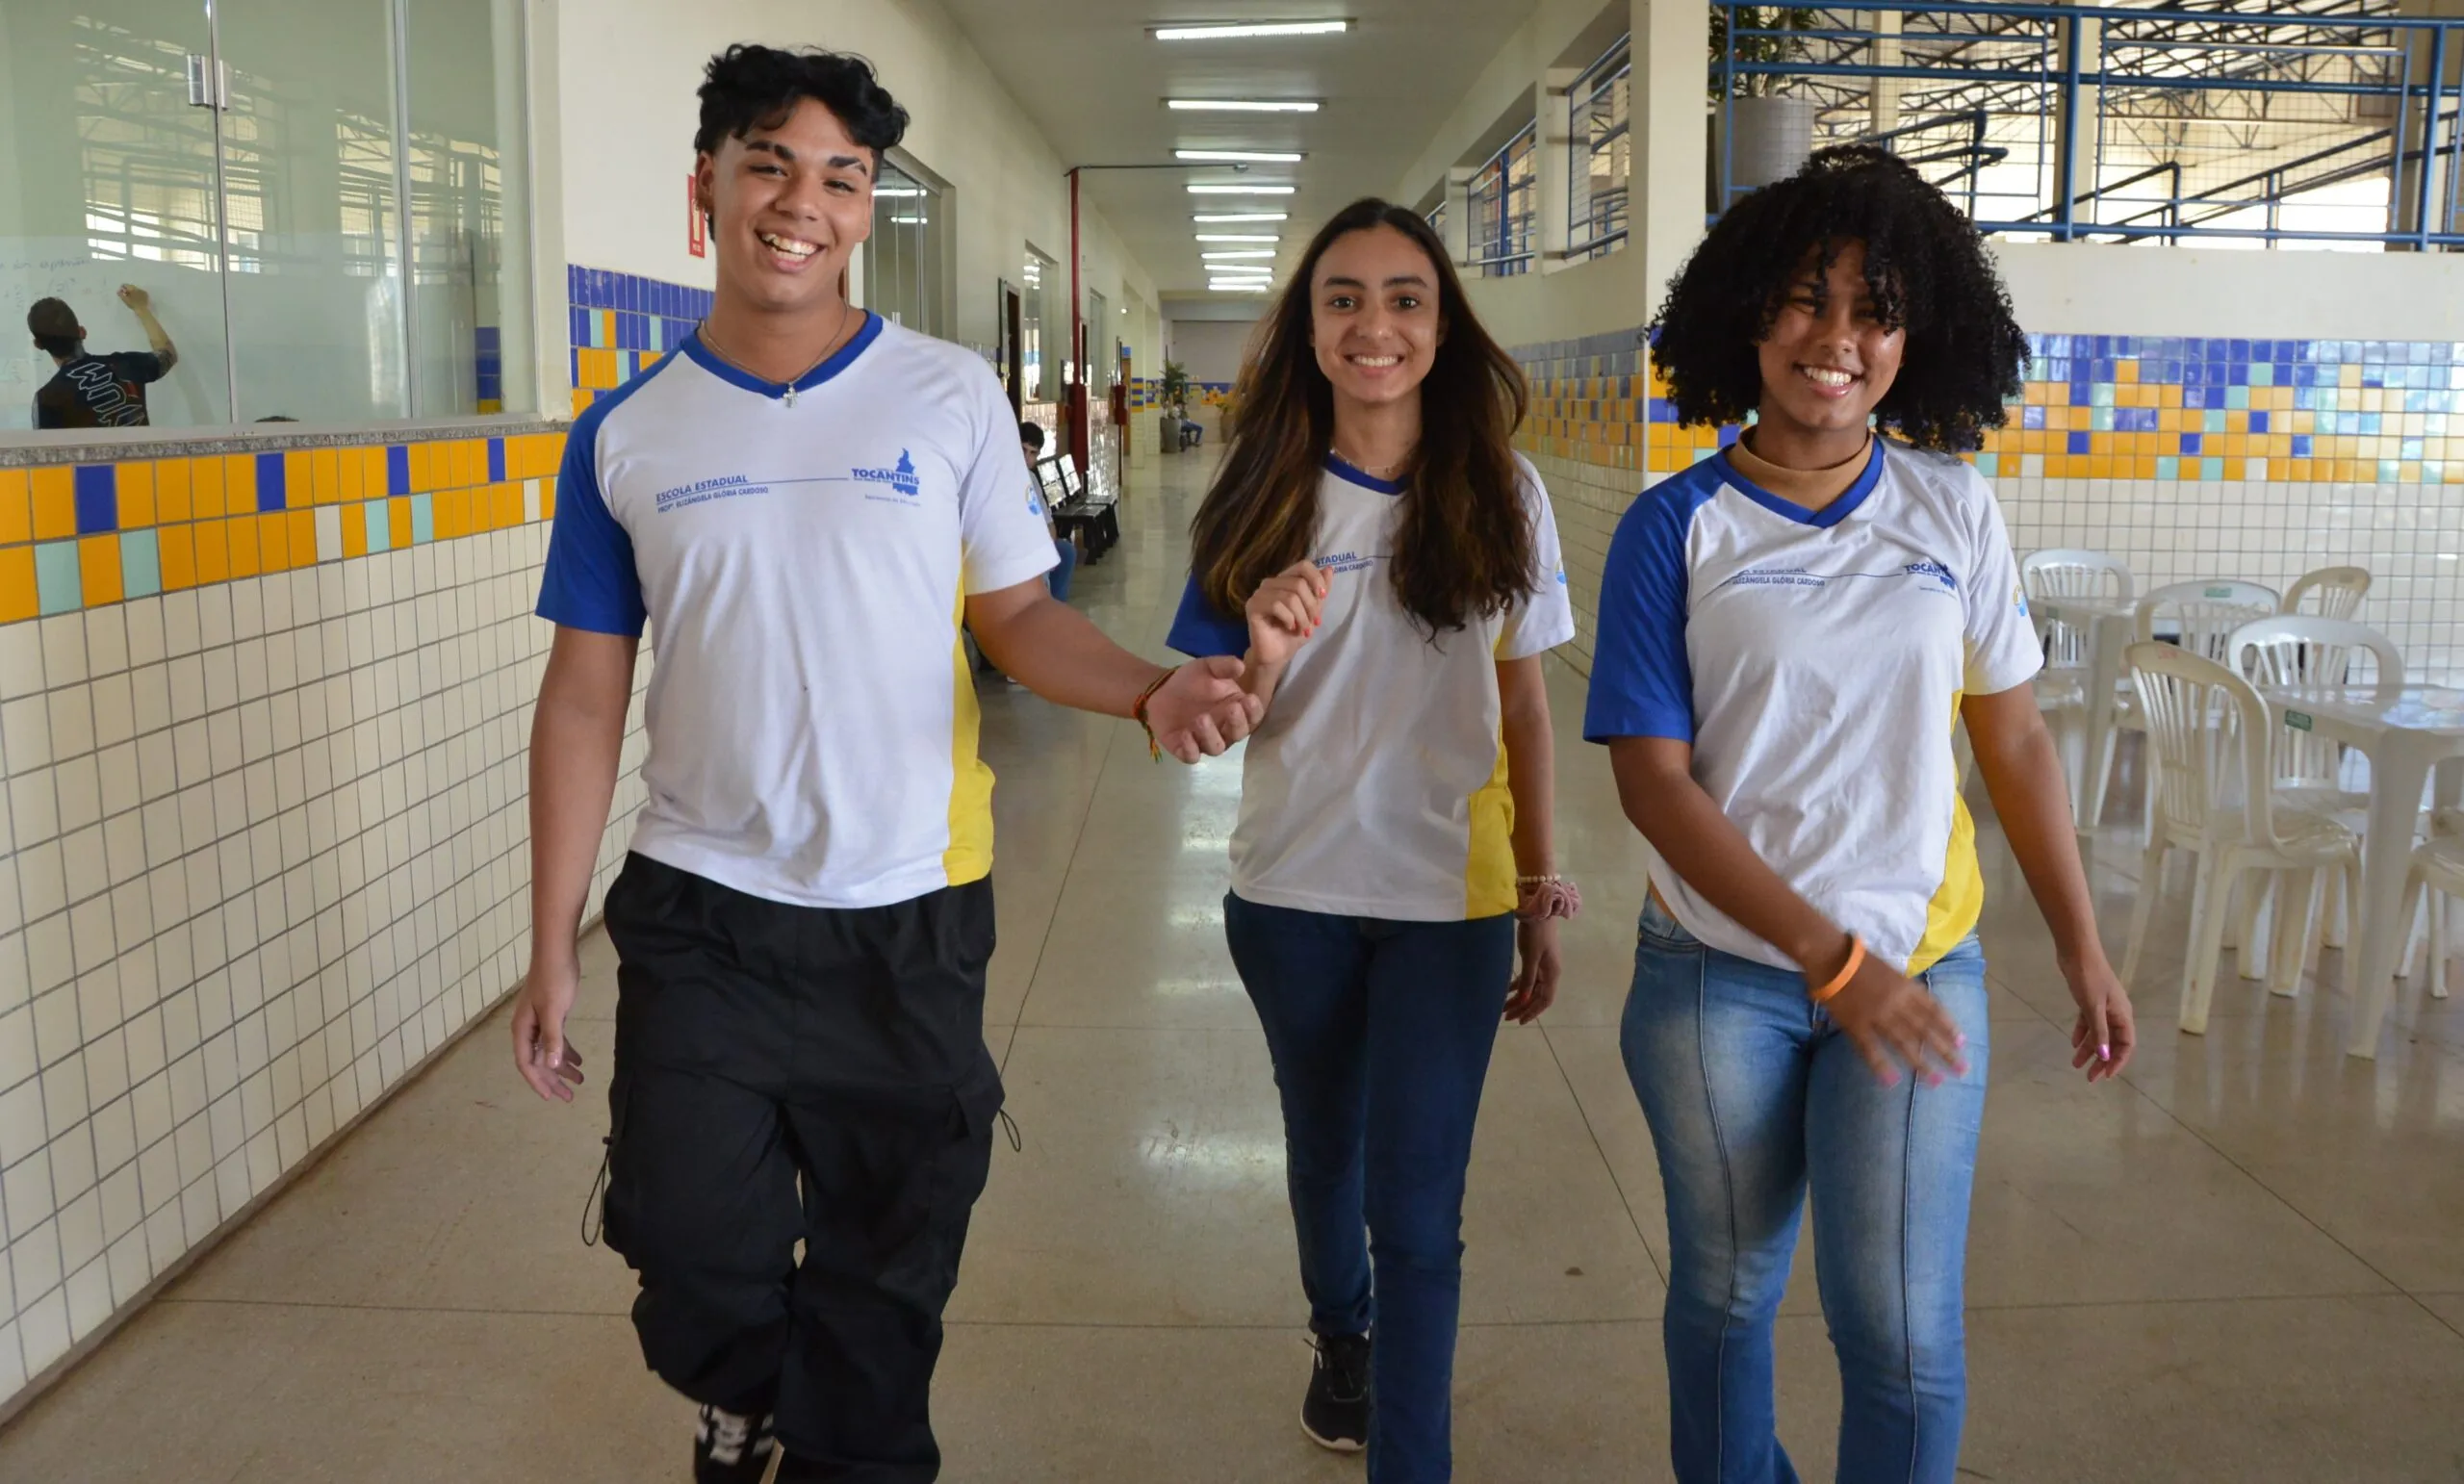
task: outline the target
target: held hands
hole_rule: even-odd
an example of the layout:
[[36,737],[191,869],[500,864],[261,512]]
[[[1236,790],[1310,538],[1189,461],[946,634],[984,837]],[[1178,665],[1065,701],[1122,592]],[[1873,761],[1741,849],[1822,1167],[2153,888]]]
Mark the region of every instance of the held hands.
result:
[[1328,580],[1313,562],[1304,558],[1262,583],[1245,605],[1252,659],[1265,667],[1287,664],[1322,623],[1322,604],[1328,591]]
[[1249,734],[1264,712],[1265,703],[1245,689],[1241,681],[1245,666],[1238,657],[1219,656],[1184,664],[1158,687],[1146,702],[1145,719],[1158,748],[1185,763],[1194,763],[1202,755],[1218,755]]
[[[1943,1006],[1915,982],[1868,954],[1847,985],[1823,1005],[1835,1024],[1847,1035],[1884,1087],[1896,1086],[1903,1068],[1933,1085],[1965,1074],[1964,1038]],[[1807,970],[1809,984],[1819,988],[1845,961],[1844,953],[1836,962]]]
[[579,1054],[564,1041],[563,1028],[578,988],[578,966],[569,956],[560,963],[535,956],[517,1000],[511,1030],[517,1069],[539,1097],[572,1103],[575,1087],[584,1082]]

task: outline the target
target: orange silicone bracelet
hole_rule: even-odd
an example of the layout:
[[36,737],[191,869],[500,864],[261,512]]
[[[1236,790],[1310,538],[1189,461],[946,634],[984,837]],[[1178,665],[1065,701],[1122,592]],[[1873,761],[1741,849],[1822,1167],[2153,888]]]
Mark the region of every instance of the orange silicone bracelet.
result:
[[1811,1001],[1817,1005],[1825,1003],[1837,994],[1851,982],[1866,958],[1867,949],[1861,936],[1851,934],[1852,950],[1845,965],[1832,981],[1810,994]]

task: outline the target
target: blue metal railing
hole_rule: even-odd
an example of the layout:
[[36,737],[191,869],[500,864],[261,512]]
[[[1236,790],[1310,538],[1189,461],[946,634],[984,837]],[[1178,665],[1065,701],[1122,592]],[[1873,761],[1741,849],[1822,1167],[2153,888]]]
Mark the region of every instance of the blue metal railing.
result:
[[[1756,161],[1774,171],[1820,144],[1861,141],[1885,144],[1958,198],[1983,231],[2073,241],[2246,239],[2276,243],[2374,243],[2415,250],[2464,247],[2464,20],[2417,19],[2387,13],[2253,13],[1938,1],[1712,0],[1715,49],[1706,81],[1716,106],[1709,202],[1713,214],[1763,182],[1741,169],[1740,132],[1757,139]],[[1809,99],[1811,105],[1749,114],[1749,98]],[[1808,138],[1782,137],[1812,118]]]

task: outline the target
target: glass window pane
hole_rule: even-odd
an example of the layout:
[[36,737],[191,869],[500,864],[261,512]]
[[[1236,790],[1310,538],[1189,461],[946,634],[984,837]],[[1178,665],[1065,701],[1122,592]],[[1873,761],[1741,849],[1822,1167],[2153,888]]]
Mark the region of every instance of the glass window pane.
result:
[[0,15],[0,432],[31,428],[37,394],[60,374],[61,365],[33,344],[26,318],[37,300],[57,296],[86,332],[89,353],[146,352],[150,339],[142,321],[116,296],[124,283],[141,288],[177,358],[166,376],[142,386],[124,378],[145,365],[121,366],[120,376],[79,383],[94,395],[64,403],[64,385],[45,397],[73,422],[188,426],[226,422],[230,408],[215,208],[215,113],[190,103],[189,77],[192,58],[202,87],[209,45],[204,8],[191,0],[7,0]]
[[224,178],[229,226],[230,307],[239,421],[348,422],[406,417],[411,409],[403,355],[395,132],[395,67],[390,8],[385,0],[225,0],[220,12],[218,44],[230,77],[231,102],[223,116]]
[[[519,0],[412,0],[406,7],[415,374],[420,417],[464,416],[536,407],[531,325],[521,13]],[[667,346],[646,345],[625,348],[659,351]]]

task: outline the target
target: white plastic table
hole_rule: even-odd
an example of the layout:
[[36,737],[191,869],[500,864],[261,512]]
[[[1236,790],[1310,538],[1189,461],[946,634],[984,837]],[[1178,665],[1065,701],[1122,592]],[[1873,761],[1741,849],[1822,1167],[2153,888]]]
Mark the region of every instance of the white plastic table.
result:
[[2425,785],[2435,769],[2440,806],[2454,805],[2464,793],[2464,690],[2417,686],[2385,693],[2363,687],[2276,687],[2263,693],[2285,726],[2327,737],[2361,751],[2371,762],[2371,800],[2364,846],[2362,902],[2354,916],[2357,941],[2352,944],[2354,1014],[2347,1050],[2354,1057],[2374,1058],[2398,963],[2412,926],[2402,920],[2404,890]]
[[2085,746],[2067,781],[2080,833],[2090,833],[2101,817],[2105,801],[2106,772],[2101,766],[2115,723],[2124,653],[2136,630],[2137,604],[2061,600],[2037,603],[2034,610],[2048,622],[2060,622],[2084,631],[2088,657]]

